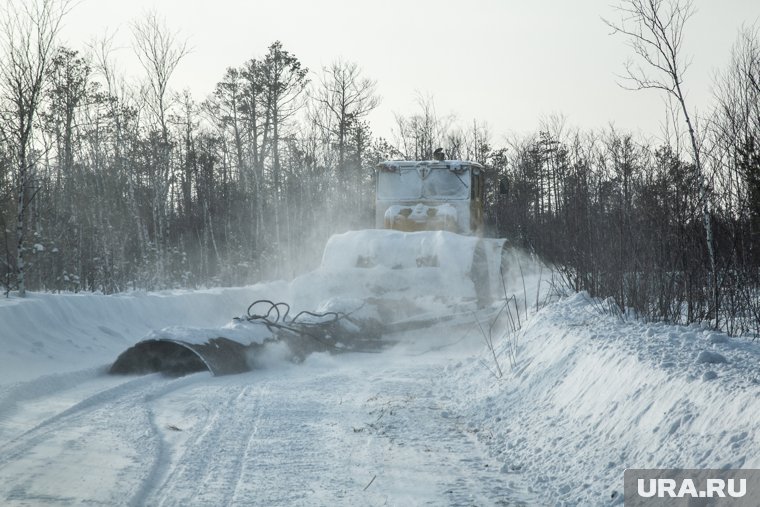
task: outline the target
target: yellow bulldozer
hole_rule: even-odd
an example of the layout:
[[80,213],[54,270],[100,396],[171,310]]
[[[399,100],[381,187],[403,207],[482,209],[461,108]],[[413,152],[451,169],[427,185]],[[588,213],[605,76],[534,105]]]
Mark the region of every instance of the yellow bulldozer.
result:
[[217,375],[242,372],[252,367],[251,358],[270,342],[284,342],[300,357],[315,350],[346,351],[383,345],[383,335],[424,326],[458,314],[468,314],[491,307],[494,300],[505,297],[502,273],[505,262],[505,240],[484,238],[484,210],[487,169],[478,163],[438,158],[428,161],[385,160],[376,166],[376,228],[347,232],[329,237],[319,268],[299,276],[289,283],[288,303],[259,300],[250,305],[246,314],[223,329],[181,332],[174,329],[155,332],[123,353],[111,367],[111,373],[143,373],[159,371],[180,374],[206,369]]
[[[487,168],[475,162],[437,159],[428,161],[389,160],[379,163],[376,168],[376,192],[375,229],[348,232],[331,237],[326,246],[321,267],[334,274],[351,272],[354,279],[371,278],[384,294],[398,292],[398,286],[408,286],[409,300],[435,296],[450,302],[476,301],[479,307],[487,305],[502,292],[501,275],[506,240],[484,238],[484,209],[487,178]],[[375,268],[372,273],[361,273],[362,268]],[[406,278],[408,283],[399,283],[397,278]]]

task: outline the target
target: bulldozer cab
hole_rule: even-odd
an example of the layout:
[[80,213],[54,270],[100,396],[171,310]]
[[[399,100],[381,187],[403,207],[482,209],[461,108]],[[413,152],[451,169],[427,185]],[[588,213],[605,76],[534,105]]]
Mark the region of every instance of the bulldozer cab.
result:
[[452,160],[436,160],[432,161],[383,161],[376,166],[376,227],[411,232],[420,231],[443,230],[468,235],[480,235],[483,227],[483,210],[485,183],[485,167],[475,162]]

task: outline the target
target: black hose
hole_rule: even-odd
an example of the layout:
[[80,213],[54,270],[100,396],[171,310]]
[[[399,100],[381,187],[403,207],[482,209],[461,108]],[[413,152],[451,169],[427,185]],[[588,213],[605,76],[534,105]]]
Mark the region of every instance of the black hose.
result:
[[[328,343],[323,339],[330,334],[331,329],[342,319],[355,323],[346,313],[330,311],[319,313],[305,310],[288,319],[291,308],[289,304],[284,302],[276,302],[266,299],[261,299],[253,302],[248,306],[245,317],[236,317],[235,321],[262,322],[273,334],[275,329],[280,330],[286,330],[296,334],[313,339],[325,346],[332,348],[337,348],[334,344]],[[320,320],[316,322],[301,322],[301,316],[309,316],[318,319],[325,319],[329,317],[329,320]],[[264,304],[268,305],[265,313],[253,313],[254,308]],[[364,305],[351,312],[352,313],[361,309]],[[314,333],[321,333],[322,337]]]

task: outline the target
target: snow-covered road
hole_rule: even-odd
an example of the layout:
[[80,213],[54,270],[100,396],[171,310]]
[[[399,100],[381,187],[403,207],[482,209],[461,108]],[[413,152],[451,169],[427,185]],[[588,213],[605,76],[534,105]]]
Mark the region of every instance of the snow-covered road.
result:
[[253,372],[223,377],[200,373],[183,377],[106,375],[108,364],[152,329],[175,325],[221,326],[253,300],[273,294],[288,299],[284,284],[240,288],[113,296],[32,294],[27,300],[0,300],[0,502],[3,506],[88,505],[459,505],[622,505],[625,468],[759,468],[760,345],[697,326],[684,327],[642,322],[599,313],[600,303],[580,293],[527,312],[524,304],[520,331],[495,335],[493,354],[485,345],[479,326],[467,313],[435,326],[386,337],[398,344],[379,353],[315,354],[294,365],[275,344],[262,353]]
[[[241,375],[215,378],[206,372],[172,380],[157,374],[144,377],[111,377],[94,370],[45,377],[7,389],[0,401],[0,487],[5,505],[62,505],[66,504],[131,505],[492,505],[534,504],[518,473],[505,471],[478,442],[474,429],[444,408],[446,394],[440,392],[442,365],[474,344],[460,340],[467,330],[447,328],[444,336],[430,336],[381,354],[314,355],[300,366],[277,360],[275,351],[268,368]],[[458,338],[448,347],[440,340]]]

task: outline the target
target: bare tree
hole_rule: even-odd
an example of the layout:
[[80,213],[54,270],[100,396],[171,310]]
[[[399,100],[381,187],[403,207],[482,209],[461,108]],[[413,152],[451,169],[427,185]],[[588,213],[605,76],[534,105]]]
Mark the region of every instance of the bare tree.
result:
[[181,60],[190,51],[187,42],[178,40],[177,34],[169,30],[164,21],[154,12],[150,12],[142,19],[135,22],[132,27],[136,54],[147,74],[146,103],[157,123],[160,136],[160,142],[157,165],[152,172],[153,200],[152,206],[154,225],[155,243],[157,250],[157,275],[160,281],[164,274],[164,251],[166,207],[171,178],[169,127],[167,121],[169,107],[168,86],[169,80]]
[[[753,160],[760,161],[760,27],[743,27],[734,46],[730,66],[720,75],[716,85],[716,97],[718,104],[718,109],[711,125],[717,137],[716,142],[724,147],[740,176],[751,186],[753,179],[758,179],[758,175],[752,175],[754,167]],[[750,211],[750,205],[759,203],[745,203],[740,206],[746,211]]]
[[728,221],[728,237],[733,249],[731,259],[735,266],[728,275],[737,278],[728,291],[728,301],[723,303],[726,327],[733,325],[743,328],[750,320],[747,316],[753,316],[755,333],[760,329],[760,302],[756,296],[760,285],[760,274],[757,268],[760,264],[760,25],[742,27],[733,48],[729,65],[718,77],[716,84],[716,96],[718,107],[710,125],[712,132],[714,149],[710,160],[719,170],[720,179],[716,183],[720,191],[721,200],[720,205],[732,220]]
[[453,114],[442,117],[438,115],[433,97],[424,95],[418,92],[416,96],[416,102],[419,108],[420,112],[409,117],[398,115],[395,118],[397,129],[396,133],[395,147],[406,159],[417,160],[431,159],[436,148],[443,147],[454,119]]
[[107,94],[110,98],[108,104],[113,134],[113,148],[114,170],[120,174],[124,171],[127,184],[127,198],[133,225],[137,234],[138,250],[142,252],[148,240],[144,222],[140,215],[136,195],[137,179],[133,165],[125,163],[128,132],[128,104],[132,97],[129,88],[122,75],[117,72],[112,56],[114,52],[113,41],[115,34],[106,34],[101,38],[96,40],[90,45],[89,49],[94,59],[94,70],[103,80]]
[[618,8],[621,18],[619,22],[604,21],[615,32],[627,36],[630,45],[638,59],[638,63],[629,61],[626,66],[628,88],[637,90],[648,89],[661,90],[674,97],[680,106],[688,131],[699,189],[699,194],[702,210],[702,215],[712,276],[713,302],[716,319],[718,314],[718,290],[715,248],[707,190],[702,165],[700,144],[687,103],[683,88],[683,78],[689,63],[683,59],[682,50],[685,25],[695,12],[692,0],[623,0]]
[[375,92],[376,82],[368,78],[361,77],[361,72],[357,64],[339,60],[324,69],[320,85],[314,94],[314,100],[324,108],[326,115],[316,117],[327,121],[318,121],[321,127],[329,130],[337,139],[338,151],[338,173],[342,175],[345,171],[347,146],[350,130],[358,125],[379,103],[379,98]]
[[150,12],[142,19],[135,22],[132,27],[136,53],[148,77],[149,106],[159,123],[166,143],[168,136],[168,130],[166,117],[168,108],[167,97],[169,80],[182,58],[188,54],[190,50],[187,41],[178,40],[177,34],[170,31],[165,22],[154,12]]
[[16,230],[16,273],[18,292],[21,297],[25,297],[25,260],[26,210],[34,197],[33,182],[34,161],[32,151],[33,129],[48,69],[53,55],[55,39],[60,30],[63,17],[70,9],[72,2],[68,0],[36,0],[32,2],[7,1],[1,13],[0,32],[2,39],[2,63],[0,74],[3,100],[8,104],[8,110],[3,106],[3,120],[12,126],[10,137],[14,153],[16,172],[15,176],[17,205]]

